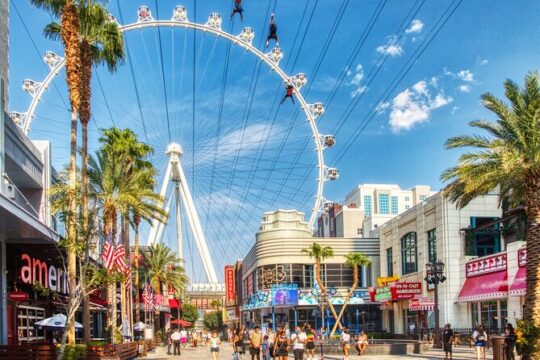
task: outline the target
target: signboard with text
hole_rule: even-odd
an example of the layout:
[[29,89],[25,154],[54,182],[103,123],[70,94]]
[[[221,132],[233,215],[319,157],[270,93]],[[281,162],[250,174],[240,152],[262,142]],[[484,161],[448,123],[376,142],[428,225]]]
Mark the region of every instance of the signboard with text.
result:
[[412,299],[416,295],[422,294],[422,282],[395,282],[391,287],[392,295],[392,299],[395,300]]
[[226,266],[225,267],[225,281],[226,297],[226,301],[230,303],[234,303],[236,298],[235,277],[235,271],[234,266],[228,265]]

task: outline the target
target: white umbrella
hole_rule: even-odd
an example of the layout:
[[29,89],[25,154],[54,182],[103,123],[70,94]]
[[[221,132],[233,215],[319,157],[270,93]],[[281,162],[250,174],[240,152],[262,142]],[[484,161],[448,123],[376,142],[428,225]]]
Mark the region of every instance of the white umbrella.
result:
[[135,323],[133,327],[135,331],[141,331],[145,329],[146,325],[142,322],[139,322]]
[[[35,321],[34,325],[37,329],[52,330],[64,330],[66,327],[67,316],[63,314],[57,314],[53,316],[36,322]],[[82,329],[83,325],[75,321],[75,329]]]

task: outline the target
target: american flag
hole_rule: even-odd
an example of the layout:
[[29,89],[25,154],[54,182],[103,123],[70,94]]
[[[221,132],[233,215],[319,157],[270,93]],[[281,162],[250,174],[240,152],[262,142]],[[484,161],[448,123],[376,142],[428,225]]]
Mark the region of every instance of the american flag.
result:
[[143,299],[144,303],[145,311],[151,311],[149,310],[155,311],[156,308],[153,290],[149,282],[147,282],[144,287],[143,290]]
[[109,270],[110,270],[114,267],[115,263],[115,248],[113,244],[112,243],[112,236],[108,235],[103,247],[102,255],[101,256],[104,260],[104,266]]
[[125,272],[126,266],[125,258],[126,254],[124,246],[120,241],[116,246],[114,252],[114,262],[117,268],[120,272]]

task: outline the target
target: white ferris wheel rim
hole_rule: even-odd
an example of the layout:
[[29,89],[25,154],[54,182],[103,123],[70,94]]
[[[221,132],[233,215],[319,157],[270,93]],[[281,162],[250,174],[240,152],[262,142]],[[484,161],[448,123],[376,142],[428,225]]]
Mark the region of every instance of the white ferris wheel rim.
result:
[[[338,171],[326,166],[324,162],[324,150],[328,147],[324,143],[324,137],[333,135],[320,135],[315,119],[325,111],[321,103],[308,104],[300,91],[303,84],[299,86],[294,82],[294,78],[286,74],[279,66],[279,62],[283,56],[282,50],[276,47],[269,52],[265,54],[251,44],[255,33],[251,28],[247,27],[243,29],[240,35],[233,35],[221,29],[221,16],[215,12],[211,14],[206,24],[190,22],[187,18],[180,20],[174,18],[170,20],[155,20],[149,12],[149,17],[145,19],[139,18],[137,22],[124,25],[118,24],[120,32],[124,33],[138,29],[162,27],[177,28],[182,28],[211,33],[217,36],[222,37],[245,49],[269,66],[285,82],[295,87],[295,95],[309,123],[312,135],[316,148],[318,168],[317,185],[315,196],[315,202],[310,216],[309,227],[313,229],[318,213],[322,210],[325,200],[323,196],[324,182],[328,180],[334,180],[338,177],[329,176],[328,171]],[[14,113],[22,118],[20,126],[25,135],[28,135],[37,106],[49,85],[59,73],[66,63],[66,59],[51,52],[46,52],[53,55],[56,60],[48,63],[50,71],[42,82],[34,82],[37,86],[31,91],[26,90],[33,97],[26,113]],[[249,39],[243,37],[247,28],[253,36]],[[219,22],[211,22],[219,17]],[[277,58],[272,58],[277,53]]]

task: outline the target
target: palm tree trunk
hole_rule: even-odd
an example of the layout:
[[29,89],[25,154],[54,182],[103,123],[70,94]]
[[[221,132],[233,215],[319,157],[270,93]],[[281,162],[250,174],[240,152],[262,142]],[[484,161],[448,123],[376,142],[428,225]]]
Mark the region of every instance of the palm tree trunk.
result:
[[[110,305],[110,310],[108,318],[108,324],[110,331],[111,343],[114,343],[114,337],[115,329],[117,326],[117,308],[116,293],[117,287],[115,283],[109,285],[107,289],[107,293],[108,301]],[[116,209],[106,208],[104,211],[104,217],[106,220],[105,232],[107,237],[112,237],[110,238],[115,239],[116,235]]]
[[358,283],[358,268],[357,266],[353,266],[353,284],[350,291],[347,296],[345,300],[341,310],[337,318],[336,323],[333,328],[331,332],[330,336],[331,338],[334,334],[347,306],[350,299],[354,293],[357,287]]
[[[321,274],[321,263],[320,259],[316,259],[316,280],[322,293],[326,295],[326,293],[327,295],[326,288],[324,285],[322,281]],[[339,318],[338,317],[334,307],[333,306],[329,297],[327,296],[326,296],[327,300],[327,303],[335,319]],[[337,319],[336,322],[340,328],[341,329],[343,328],[341,324]],[[324,326],[324,324],[321,325]]]
[[139,293],[139,240],[139,231],[140,217],[136,216],[135,219],[135,273],[135,277],[134,281],[135,285],[135,305],[136,311],[135,316],[135,320],[137,323],[140,322],[140,315],[139,306],[140,302]]
[[[68,273],[70,293],[70,298],[76,296],[75,292],[76,284],[76,262],[77,262],[75,249],[77,232],[76,231],[76,215],[77,211],[76,192],[76,151],[77,129],[77,113],[72,111],[71,120],[71,145],[70,168],[70,186],[69,197],[70,213],[68,225],[68,236],[69,240],[68,257]],[[67,342],[71,345],[75,344],[75,329],[74,318],[69,321],[68,327]],[[71,299],[70,304],[74,303],[73,299]]]
[[[531,180],[526,189],[525,201],[527,208],[527,229],[526,233],[527,249],[526,280],[526,295],[523,310],[523,319],[529,319],[536,327],[540,327],[540,178]],[[540,339],[536,339],[538,352],[531,354],[525,354],[527,359],[540,358]]]

